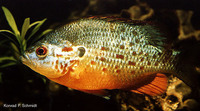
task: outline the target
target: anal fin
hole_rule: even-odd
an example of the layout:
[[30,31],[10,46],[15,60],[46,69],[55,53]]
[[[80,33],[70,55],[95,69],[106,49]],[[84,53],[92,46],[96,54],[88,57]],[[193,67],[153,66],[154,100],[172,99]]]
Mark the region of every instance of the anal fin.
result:
[[150,83],[142,85],[139,87],[135,88],[132,90],[130,91],[141,94],[146,94],[152,96],[156,96],[162,94],[166,91],[168,85],[168,81],[166,80],[168,80],[166,76],[166,75],[159,73],[155,74],[155,75],[153,79]]
[[102,96],[107,96],[108,94],[109,93],[105,90],[101,89],[102,90],[78,90],[80,91],[91,94]]

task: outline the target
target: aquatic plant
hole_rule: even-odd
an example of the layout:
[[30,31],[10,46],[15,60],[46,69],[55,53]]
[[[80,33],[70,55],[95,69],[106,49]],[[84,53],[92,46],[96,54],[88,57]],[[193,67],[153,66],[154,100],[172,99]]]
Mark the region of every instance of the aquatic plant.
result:
[[44,35],[53,30],[51,29],[47,29],[42,32],[43,33],[37,34],[40,28],[46,20],[47,19],[40,20],[42,21],[38,21],[31,23],[30,22],[30,18],[25,18],[25,19],[22,26],[21,31],[21,32],[19,31],[14,18],[12,14],[6,7],[2,6],[2,9],[4,13],[6,19],[11,29],[12,30],[0,30],[0,34],[1,34],[7,38],[8,40],[1,41],[0,44],[1,45],[5,43],[9,40],[10,45],[13,52],[14,53],[10,56],[6,56],[0,57],[0,68],[9,67],[7,66],[15,65],[18,63],[20,63],[20,58],[19,58],[21,54],[25,51],[27,47],[27,42],[30,46],[32,44],[39,39]]

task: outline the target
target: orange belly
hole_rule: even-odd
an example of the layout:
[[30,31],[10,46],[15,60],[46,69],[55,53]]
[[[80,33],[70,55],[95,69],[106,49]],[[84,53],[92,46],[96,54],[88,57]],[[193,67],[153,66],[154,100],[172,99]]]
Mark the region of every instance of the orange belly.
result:
[[[142,75],[135,78],[128,78],[130,77],[129,74],[118,75],[116,74],[111,74],[109,71],[102,73],[102,71],[96,70],[91,70],[88,65],[88,68],[79,68],[79,70],[73,70],[75,71],[69,70],[68,73],[61,77],[57,78],[48,78],[51,79],[53,81],[70,88],[80,90],[85,92],[89,92],[93,93],[98,94],[100,90],[107,89],[117,89],[130,90],[133,92],[134,92],[151,95],[153,96],[156,95],[161,94],[166,91],[167,85],[167,77],[163,74],[157,73],[159,74],[140,74]],[[102,93],[101,91],[100,95]]]

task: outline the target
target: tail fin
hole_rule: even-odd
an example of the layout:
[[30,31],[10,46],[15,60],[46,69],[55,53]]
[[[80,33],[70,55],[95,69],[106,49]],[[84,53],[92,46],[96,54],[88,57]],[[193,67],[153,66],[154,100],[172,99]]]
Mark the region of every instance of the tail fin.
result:
[[196,44],[196,45],[191,46],[193,47],[188,48],[180,53],[178,62],[177,67],[178,71],[176,76],[180,78],[181,79],[192,88],[198,88],[199,91],[200,89],[200,72],[198,70],[198,66],[200,69],[200,44]]

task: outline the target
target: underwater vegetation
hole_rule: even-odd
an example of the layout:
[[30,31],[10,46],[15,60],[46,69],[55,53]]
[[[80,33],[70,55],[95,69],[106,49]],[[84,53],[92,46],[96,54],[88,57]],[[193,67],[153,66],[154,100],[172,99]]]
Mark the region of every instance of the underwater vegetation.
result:
[[[0,110],[21,111],[25,110],[48,111],[60,110],[75,111],[83,110],[88,111],[108,111],[112,110],[117,111],[127,111],[150,110],[154,111],[161,110],[167,111],[182,110],[190,111],[197,110],[200,102],[200,95],[197,90],[194,90],[188,86],[181,80],[171,75],[168,81],[169,85],[167,91],[163,95],[153,97],[120,90],[114,90],[110,92],[111,96],[107,99],[97,96],[80,92],[57,84],[38,74],[20,63],[19,57],[25,50],[35,42],[39,40],[41,37],[52,30],[48,27],[54,28],[63,24],[62,22],[70,21],[72,19],[76,19],[91,15],[105,15],[120,16],[125,18],[129,18],[133,20],[145,20],[156,21],[168,36],[169,43],[175,48],[181,50],[191,46],[194,47],[190,54],[185,55],[185,60],[186,62],[198,57],[199,51],[199,46],[193,44],[198,44],[200,39],[200,23],[199,6],[197,1],[191,2],[187,0],[186,1],[166,2],[135,0],[72,0],[48,1],[23,1],[23,2],[7,0],[1,3],[0,4],[4,6],[0,12]],[[195,59],[192,63],[198,72],[200,68],[200,61]],[[24,107],[14,107],[15,104]],[[13,5],[20,2],[19,6]],[[37,21],[32,23],[31,24],[30,20]],[[9,106],[7,105],[13,105],[13,107]],[[11,10],[12,14],[8,11]],[[28,16],[31,18],[26,18]]]
[[[35,23],[30,24],[30,18],[26,18],[22,26],[21,32],[19,31],[14,18],[10,11],[6,8],[7,7],[2,6],[3,11],[5,15],[7,21],[9,25],[12,30],[0,30],[0,33],[4,36],[6,37],[11,41],[10,44],[12,47],[13,52],[14,52],[13,56],[9,57],[1,57],[0,60],[1,60],[0,63],[2,63],[4,61],[10,61],[7,64],[1,65],[1,68],[11,66],[9,65],[14,65],[18,62],[20,61],[19,58],[20,55],[26,50],[27,46],[28,43],[31,38],[35,35],[42,25],[46,20],[46,19],[39,21],[33,22]],[[34,38],[29,44],[33,44],[33,42],[38,40],[39,39],[44,35],[51,31],[51,29],[47,29],[39,35]],[[27,37],[27,32],[30,31],[29,35]],[[2,41],[2,43],[3,45],[3,42],[7,42],[6,41]],[[29,29],[31,29],[32,28],[31,32]]]

